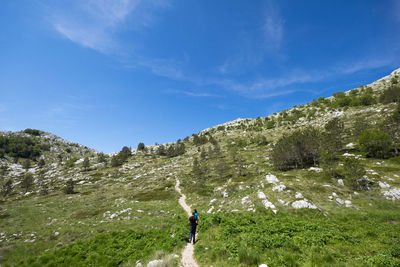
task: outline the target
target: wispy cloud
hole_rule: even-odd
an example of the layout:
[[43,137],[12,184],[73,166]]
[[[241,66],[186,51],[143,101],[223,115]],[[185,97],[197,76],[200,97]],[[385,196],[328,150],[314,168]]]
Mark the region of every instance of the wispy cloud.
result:
[[237,82],[230,80],[223,80],[219,81],[219,84],[232,91],[249,98],[257,98],[261,99],[290,94],[299,91],[295,88],[301,84],[314,83],[319,82],[334,78],[339,76],[355,74],[355,73],[394,65],[394,61],[391,59],[378,59],[370,58],[370,59],[338,64],[324,70],[293,70],[280,77],[260,79],[247,82]]
[[231,54],[231,55],[226,58],[223,63],[216,67],[217,71],[221,74],[228,74],[243,73],[260,65],[268,58],[283,58],[280,51],[284,38],[284,19],[281,14],[278,4],[273,0],[267,0],[265,2],[263,11],[260,11],[260,16],[258,20],[250,30],[247,28],[241,30],[238,34],[238,39],[236,45]]
[[166,6],[165,1],[157,0],[150,0],[146,1],[142,0],[70,0],[67,7],[58,5],[51,1],[47,6],[49,20],[54,29],[61,35],[73,42],[85,47],[92,49],[105,54],[125,54],[124,46],[118,39],[118,32],[128,22],[134,24],[135,27],[142,27],[150,25],[152,20],[151,14],[151,8]]
[[184,90],[169,90],[165,92],[169,93],[183,95],[185,95],[191,97],[209,97],[218,98],[223,97],[220,95],[203,92],[200,92]]
[[293,85],[320,81],[327,75],[322,73],[306,73],[297,71],[290,74],[288,74],[282,77],[266,79],[260,79],[255,81],[251,81],[246,83],[240,83],[229,81],[224,82],[226,88],[242,95],[249,98],[270,98],[272,97],[290,94],[296,91],[294,88],[287,88]]
[[141,67],[147,68],[148,69],[153,73],[157,75],[175,80],[184,80],[186,79],[181,66],[181,63],[175,60],[167,59],[142,59],[144,58],[136,60],[136,66]]
[[269,49],[279,49],[281,45],[283,39],[284,33],[284,21],[280,14],[280,12],[276,4],[272,1],[268,1],[264,17],[264,21],[263,28],[265,41]]
[[382,58],[384,59],[378,58],[379,59],[374,58],[376,59],[369,59],[357,61],[352,62],[340,65],[340,66],[335,68],[335,72],[339,74],[352,74],[360,71],[374,69],[387,66],[392,64],[394,60],[387,58]]

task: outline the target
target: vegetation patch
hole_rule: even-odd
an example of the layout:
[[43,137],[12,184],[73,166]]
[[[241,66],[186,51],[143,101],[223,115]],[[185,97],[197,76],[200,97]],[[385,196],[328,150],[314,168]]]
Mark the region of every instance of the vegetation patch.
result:
[[32,257],[18,264],[21,266],[115,266],[120,265],[125,262],[134,262],[145,259],[157,251],[163,251],[169,253],[173,252],[177,248],[182,247],[183,241],[186,237],[186,232],[183,226],[184,224],[181,219],[176,219],[172,224],[174,228],[152,230],[148,231],[135,231],[129,230],[122,232],[113,232],[105,234],[101,234],[89,240],[80,241],[37,257]]
[[199,229],[202,233],[195,248],[197,258],[203,265],[226,266],[255,266],[264,263],[270,266],[324,266],[328,265],[375,266],[400,266],[400,254],[399,225],[386,223],[388,218],[395,221],[399,219],[400,215],[386,210],[372,210],[367,213],[361,213],[357,211],[339,211],[326,217],[321,212],[309,210],[274,214],[261,208],[255,213],[219,213],[212,215],[203,215]]

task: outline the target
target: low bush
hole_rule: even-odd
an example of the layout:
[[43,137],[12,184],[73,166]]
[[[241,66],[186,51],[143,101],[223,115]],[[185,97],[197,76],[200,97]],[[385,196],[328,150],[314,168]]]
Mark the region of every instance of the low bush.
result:
[[390,152],[392,144],[392,141],[389,135],[386,133],[374,128],[375,129],[370,129],[364,130],[364,132],[360,135],[359,140],[360,147],[364,153],[365,152],[368,157],[379,158],[386,158],[390,156]]

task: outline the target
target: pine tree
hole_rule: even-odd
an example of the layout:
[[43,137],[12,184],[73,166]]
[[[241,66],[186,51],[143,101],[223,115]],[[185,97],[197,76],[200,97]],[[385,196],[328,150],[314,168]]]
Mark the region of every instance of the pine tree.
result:
[[221,157],[218,161],[216,168],[217,172],[219,178],[221,179],[225,178],[227,169],[226,163],[224,159],[222,158]]
[[111,166],[113,167],[117,167],[121,165],[122,165],[122,163],[119,156],[118,155],[114,155],[111,159]]
[[142,142],[138,144],[137,150],[140,151],[144,151],[145,149],[145,147],[144,142],[143,144]]
[[382,125],[382,127],[383,131],[387,133],[391,138],[392,139],[392,143],[395,153],[396,157],[399,153],[398,150],[398,146],[400,142],[400,102],[398,102],[395,109],[392,114],[389,115],[384,121]]
[[12,179],[8,179],[3,186],[2,190],[3,196],[7,196],[8,195],[12,192],[13,186],[13,181]]
[[25,173],[24,177],[21,183],[21,187],[26,190],[24,191],[27,192],[28,192],[29,188],[30,189],[33,184],[33,182],[34,182],[32,173]]
[[161,156],[165,156],[166,154],[165,146],[163,145],[161,145],[158,147],[157,154]]
[[237,173],[236,173],[238,177],[241,176],[245,176],[244,171],[245,169],[244,164],[245,162],[243,156],[239,154],[235,159],[236,165],[236,169]]
[[66,183],[66,188],[65,186],[64,192],[67,194],[73,194],[75,193],[74,188],[74,183],[72,179],[69,179]]
[[43,158],[39,160],[38,165],[41,169],[42,168],[45,166],[45,161]]
[[198,160],[196,156],[193,161],[192,172],[195,178],[197,179],[201,179],[202,177],[202,173],[200,165]]
[[28,159],[26,159],[22,161],[23,168],[26,170],[28,170],[31,166],[31,161]]
[[107,161],[107,159],[104,153],[99,153],[98,156],[98,163],[106,163]]
[[88,157],[85,157],[83,162],[83,166],[82,164],[84,171],[87,171],[90,165],[90,163]]
[[336,117],[328,122],[325,126],[324,144],[327,150],[331,152],[336,152],[340,151],[343,145],[344,126],[344,122],[340,119]]
[[40,189],[41,194],[43,195],[47,195],[48,193],[48,187],[44,180],[44,179],[43,175],[40,175],[38,181],[38,185]]

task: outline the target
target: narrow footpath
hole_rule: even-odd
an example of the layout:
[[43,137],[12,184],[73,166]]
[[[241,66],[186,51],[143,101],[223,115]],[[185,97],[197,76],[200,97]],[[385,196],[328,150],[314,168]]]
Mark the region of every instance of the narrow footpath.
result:
[[[198,267],[198,265],[195,260],[193,256],[194,254],[194,247],[192,243],[188,243],[182,252],[181,266],[186,267]],[[180,186],[180,182],[177,178],[176,182],[175,189],[181,196],[179,199],[179,203],[189,216],[191,216],[191,211],[190,207],[186,204],[186,197],[181,191]]]

